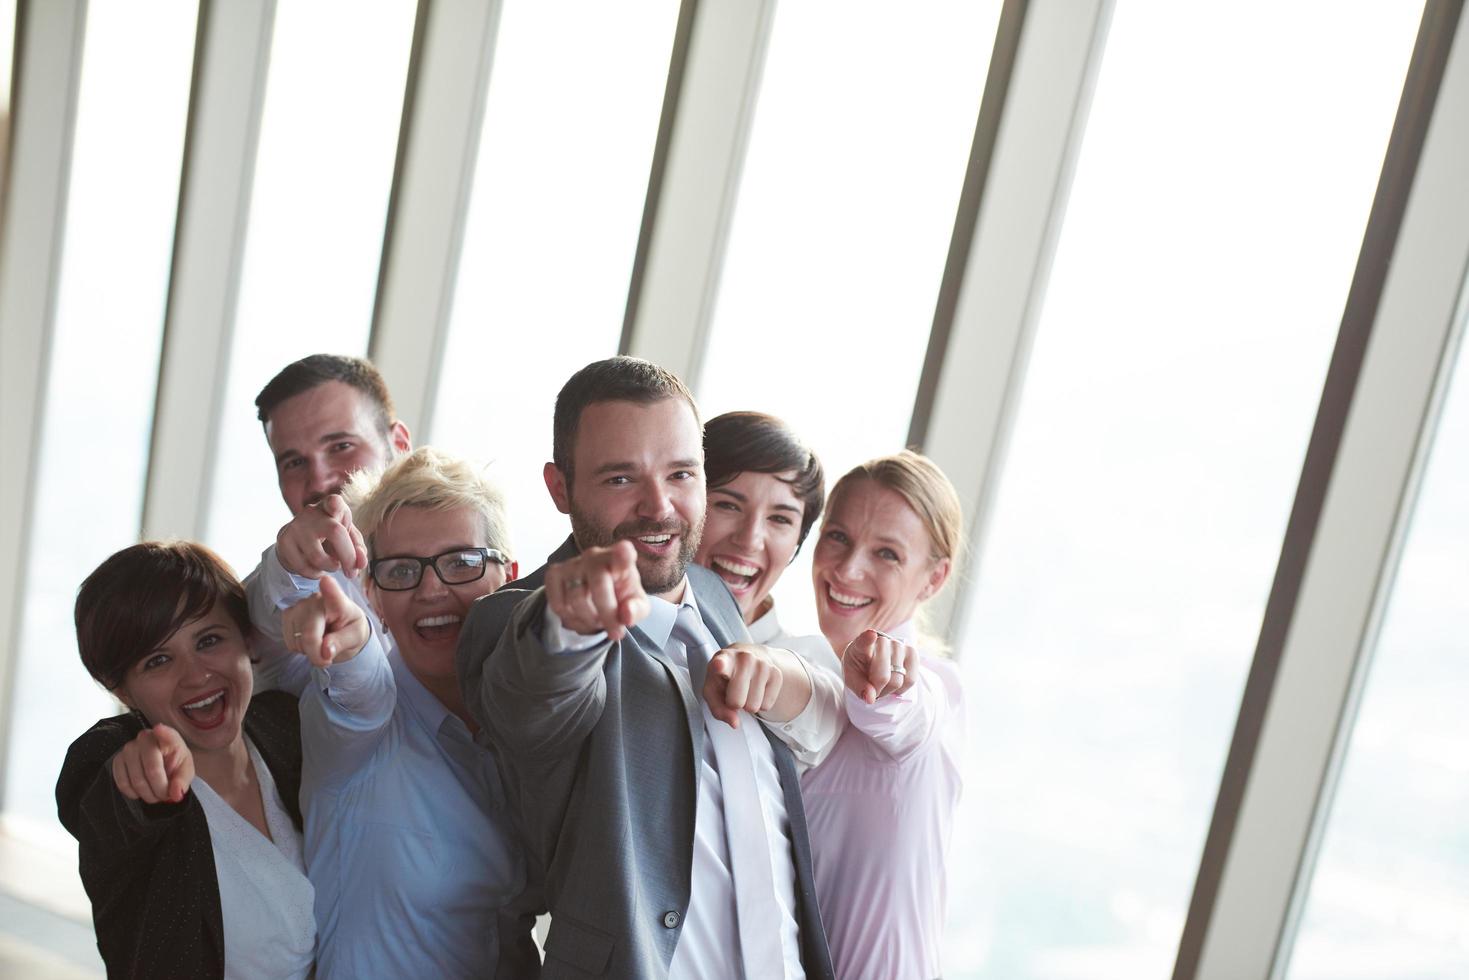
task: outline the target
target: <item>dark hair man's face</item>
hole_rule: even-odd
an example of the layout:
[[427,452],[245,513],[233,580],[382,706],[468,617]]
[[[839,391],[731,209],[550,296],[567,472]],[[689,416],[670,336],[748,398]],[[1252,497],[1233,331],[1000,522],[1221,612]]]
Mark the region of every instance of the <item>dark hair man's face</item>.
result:
[[677,590],[697,549],[704,521],[706,499],[701,428],[691,407],[681,398],[668,398],[649,404],[620,401],[596,402],[582,410],[573,450],[573,480],[569,487],[554,466],[548,466],[547,481],[559,508],[570,515],[575,539],[580,547],[605,546],[627,538],[637,550],[637,562],[644,589],[651,595],[666,595]]
[[338,492],[353,473],[363,468],[384,466],[396,453],[410,450],[405,429],[397,423],[385,439],[371,400],[354,387],[338,381],[329,381],[282,401],[271,413],[265,425],[266,438],[274,456],[281,495],[293,516],[332,493]]

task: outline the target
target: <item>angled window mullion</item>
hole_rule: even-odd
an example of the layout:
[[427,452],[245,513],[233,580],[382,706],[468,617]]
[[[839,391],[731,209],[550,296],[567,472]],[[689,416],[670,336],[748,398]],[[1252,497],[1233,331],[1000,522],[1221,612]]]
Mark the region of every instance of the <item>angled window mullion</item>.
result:
[[434,409],[469,206],[501,6],[500,2],[450,4],[421,0],[406,98],[370,347],[371,356],[385,374],[401,417],[409,422],[418,443],[432,440]]
[[[1038,0],[1009,0],[1004,7],[962,200],[936,313],[908,442],[933,457],[952,479],[964,502],[971,560],[980,554],[986,519],[1000,473],[1005,441],[1024,376],[1026,358],[1064,211],[1072,168],[1085,127],[1092,88],[1105,42],[1112,0],[1087,0],[1082,4],[1061,4]],[[931,627],[954,639],[962,634],[963,604],[973,590],[951,587],[931,602]],[[976,573],[971,564],[956,580],[970,582]]]
[[1293,508],[1175,966],[1174,980],[1280,976],[1339,761],[1339,751],[1392,569],[1419,467],[1423,433],[1432,424],[1445,357],[1451,348],[1469,259],[1469,197],[1463,193],[1463,174],[1469,171],[1469,24],[1459,0],[1427,4]]
[[620,350],[661,363],[696,388],[703,356],[774,11],[774,0],[731,3],[718,0],[684,0],[681,12],[633,273]]
[[211,489],[231,344],[275,12],[275,0],[204,0],[201,10],[165,332],[142,529],[142,537],[203,537]]
[[0,469],[0,646],[0,760],[0,799],[4,793],[12,680],[18,659],[24,574],[32,542],[30,534],[50,352],[61,261],[87,7],[85,0],[24,0],[18,7],[11,135],[0,236],[0,410],[8,434],[7,465]]

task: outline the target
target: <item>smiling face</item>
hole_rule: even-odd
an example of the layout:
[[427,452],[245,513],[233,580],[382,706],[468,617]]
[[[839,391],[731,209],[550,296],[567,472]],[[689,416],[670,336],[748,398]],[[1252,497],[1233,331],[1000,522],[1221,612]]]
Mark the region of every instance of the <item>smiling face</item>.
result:
[[411,449],[406,427],[396,421],[385,438],[381,430],[371,400],[359,390],[341,381],[328,381],[282,401],[271,411],[264,430],[276,463],[280,492],[292,515],[338,491],[357,470],[383,466],[396,454]]
[[593,402],[581,412],[572,455],[573,475],[571,484],[554,464],[547,463],[544,474],[549,491],[561,512],[570,514],[575,540],[580,547],[607,546],[625,538],[634,544],[642,585],[649,594],[677,599],[687,566],[697,552],[706,509],[701,428],[691,406],[681,398],[673,397],[646,404],[624,401]]
[[194,753],[228,750],[241,736],[241,725],[254,688],[247,643],[238,625],[218,602],[205,615],[182,624],[165,641],[128,669],[120,686],[113,691],[124,704],[141,712],[150,724],[164,723],[176,729]]
[[[489,561],[481,578],[461,585],[445,585],[432,568],[425,568],[417,587],[403,591],[385,591],[368,582],[368,597],[395,641],[406,666],[429,689],[456,684],[455,653],[462,624],[474,600],[488,594],[515,575],[515,565],[503,565]],[[400,556],[434,557],[454,550],[490,547],[481,513],[469,506],[440,512],[410,505],[398,508],[373,535],[373,559]]]
[[900,494],[867,478],[855,482],[835,501],[824,522],[813,556],[813,579],[821,630],[839,656],[864,629],[891,630],[911,619],[920,603],[940,590],[952,567],[949,558],[933,558],[934,542],[922,520]]
[[793,471],[780,474],[744,472],[725,484],[707,491],[708,507],[702,539],[695,561],[717,573],[731,590],[747,623],[755,621],[765,610],[768,595],[796,553],[804,506],[788,482],[798,475]]

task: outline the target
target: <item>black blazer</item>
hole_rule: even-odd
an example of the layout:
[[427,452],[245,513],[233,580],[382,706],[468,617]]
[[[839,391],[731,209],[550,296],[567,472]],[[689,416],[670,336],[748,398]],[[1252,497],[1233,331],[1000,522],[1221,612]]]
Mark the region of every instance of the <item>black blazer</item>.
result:
[[[144,727],[133,714],[101,720],[70,746],[55,790],[60,821],[79,842],[81,878],[91,900],[99,950],[110,977],[149,980],[209,980],[224,976],[223,924],[211,839],[204,809],[191,791],[177,804],[146,804],[125,798],[115,787],[109,760]],[[299,804],[301,756],[297,699],[279,691],[260,693],[250,700],[243,726],[270,771],[284,805],[298,829],[303,827]]]
[[[596,976],[632,980],[664,980],[689,903],[703,717],[690,687],[636,627],[600,660],[549,657],[538,642],[543,609],[543,569],[475,602],[465,622],[458,650],[459,679],[468,705],[494,749],[521,824],[539,894],[553,915],[540,977],[555,980]],[[810,980],[829,980],[833,974],[812,880],[810,852],[797,775],[789,749],[768,732],[790,822],[803,965]],[[720,578],[692,564],[687,571],[707,627],[722,645],[748,637],[737,606]],[[570,540],[549,559],[556,563],[576,553]]]

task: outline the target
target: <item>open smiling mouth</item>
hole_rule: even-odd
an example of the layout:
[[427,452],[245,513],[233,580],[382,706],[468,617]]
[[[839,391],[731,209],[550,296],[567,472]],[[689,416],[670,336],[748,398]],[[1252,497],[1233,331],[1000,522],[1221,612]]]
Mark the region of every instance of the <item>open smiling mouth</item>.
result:
[[414,624],[415,633],[421,638],[431,642],[457,640],[462,623],[462,617],[456,614],[447,613],[419,618]]
[[179,706],[182,713],[193,727],[203,730],[213,729],[223,723],[228,705],[228,696],[226,690],[222,688],[209,694]]
[[732,591],[741,592],[751,587],[762,570],[759,566],[723,557],[710,557],[710,566],[730,587]]
[[658,533],[630,537],[639,553],[655,557],[662,557],[670,553],[673,549],[676,536],[670,533]]
[[865,607],[875,602],[873,598],[849,594],[841,591],[828,584],[827,589],[827,595],[830,603],[837,611],[854,611]]

